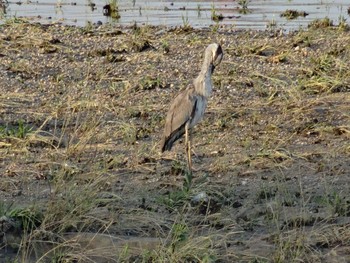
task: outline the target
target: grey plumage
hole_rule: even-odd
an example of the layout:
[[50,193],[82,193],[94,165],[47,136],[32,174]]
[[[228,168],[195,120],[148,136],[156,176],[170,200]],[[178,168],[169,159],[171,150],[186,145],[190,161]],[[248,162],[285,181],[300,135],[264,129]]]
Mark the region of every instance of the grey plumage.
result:
[[196,106],[198,98],[195,93],[193,89],[188,89],[181,93],[175,98],[174,102],[170,108],[166,118],[166,123],[161,144],[162,146],[162,152],[166,151],[170,151],[174,142],[178,140],[185,132],[185,128],[187,121],[193,120],[193,118],[196,112]]
[[[222,47],[218,44],[211,44],[205,49],[204,60],[198,77],[194,80],[192,85],[178,95],[173,101],[167,114],[163,136],[161,142],[161,151],[163,152],[171,149],[174,143],[186,133],[186,129],[192,129],[202,118],[207,105],[207,99],[211,94],[213,86],[212,83],[211,76],[216,66],[221,62],[223,56]],[[187,137],[185,141],[189,141]]]

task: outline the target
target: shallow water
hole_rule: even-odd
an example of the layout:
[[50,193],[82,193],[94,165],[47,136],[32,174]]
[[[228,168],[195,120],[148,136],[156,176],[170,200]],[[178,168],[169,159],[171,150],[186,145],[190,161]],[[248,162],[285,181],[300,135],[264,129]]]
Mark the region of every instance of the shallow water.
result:
[[[104,23],[111,22],[123,25],[130,25],[134,23],[154,25],[179,26],[189,23],[192,27],[206,27],[216,24],[211,18],[211,14],[213,7],[217,14],[221,14],[225,17],[219,24],[229,24],[240,28],[263,29],[273,22],[279,27],[289,30],[307,26],[313,19],[328,17],[337,24],[340,18],[350,19],[347,11],[350,6],[349,0],[335,0],[331,1],[321,0],[250,0],[248,4],[249,14],[241,14],[239,11],[240,6],[237,1],[196,1],[180,0],[176,1],[158,0],[138,1],[140,0],[119,0],[120,20],[114,20],[103,15],[103,6],[108,2],[99,0],[95,1],[81,0],[44,0],[9,2],[5,13],[4,18],[21,17],[26,17],[40,22],[49,23],[60,21],[65,24],[84,26],[89,22],[94,23],[100,22]],[[300,11],[304,11],[310,15],[291,20],[280,17],[280,14],[287,9],[291,9]],[[94,8],[89,5],[92,3],[96,4]]]

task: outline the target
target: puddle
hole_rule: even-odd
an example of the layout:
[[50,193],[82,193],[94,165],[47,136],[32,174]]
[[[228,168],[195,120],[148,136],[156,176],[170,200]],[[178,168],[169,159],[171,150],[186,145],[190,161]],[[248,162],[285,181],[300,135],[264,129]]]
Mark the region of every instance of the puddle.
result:
[[[108,1],[70,0],[44,0],[28,1],[14,1],[8,2],[5,12],[2,16],[2,21],[7,18],[20,17],[26,17],[38,22],[46,23],[59,22],[70,25],[85,26],[88,22],[95,23],[104,23],[111,22],[123,25],[130,25],[134,23],[141,24],[175,26],[181,26],[187,23],[194,27],[206,27],[217,24],[211,18],[213,7],[217,14],[222,14],[225,18],[218,23],[232,25],[238,28],[264,29],[269,25],[274,24],[278,27],[288,30],[297,29],[300,27],[306,27],[313,19],[328,17],[337,25],[341,18],[349,19],[348,10],[350,6],[349,0],[335,0],[331,1],[317,0],[247,0],[249,13],[245,14],[241,14],[239,10],[242,6],[236,1],[172,1],[152,0],[148,1],[128,0],[119,0],[118,4],[119,6],[120,19],[114,20],[103,15],[103,7]],[[299,17],[293,20],[288,20],[280,16],[281,12],[290,9],[307,12],[309,15],[305,17]]]
[[[130,257],[141,255],[147,251],[157,250],[163,245],[164,241],[159,238],[143,237],[113,236],[106,234],[82,232],[80,233],[66,233],[61,237],[65,241],[60,245],[49,241],[45,242],[37,242],[34,240],[31,244],[31,248],[26,251],[21,251],[17,252],[16,249],[10,248],[0,248],[0,262],[11,262],[10,258],[15,261],[17,254],[24,255],[26,256],[25,262],[29,263],[46,262],[54,262],[47,260],[57,258],[60,253],[64,255],[84,253],[84,256],[88,262],[104,263],[113,262],[118,262],[116,259],[116,255],[126,255],[127,252]],[[6,236],[11,246],[20,246],[22,238],[11,233],[7,233]]]

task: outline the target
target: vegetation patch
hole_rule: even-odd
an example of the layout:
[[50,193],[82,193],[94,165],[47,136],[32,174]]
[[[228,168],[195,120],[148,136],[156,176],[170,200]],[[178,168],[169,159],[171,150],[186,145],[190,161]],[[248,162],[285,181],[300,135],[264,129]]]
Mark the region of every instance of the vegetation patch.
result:
[[326,17],[322,19],[316,19],[309,24],[309,27],[314,28],[324,28],[333,26],[333,21],[331,20],[327,17]]
[[214,21],[218,22],[224,19],[224,16],[220,13],[219,15],[217,12],[215,8],[213,7],[215,6],[212,6],[211,15],[211,19]]
[[239,9],[239,13],[243,14],[247,14],[251,12],[248,7],[248,6],[250,2],[250,0],[240,0],[238,1]]
[[108,16],[114,19],[118,19],[120,18],[118,0],[109,0],[108,4],[104,5],[103,8],[103,15]]
[[280,16],[290,20],[298,18],[299,16],[304,17],[305,17],[309,14],[304,11],[300,11],[288,9],[287,10],[281,13]]

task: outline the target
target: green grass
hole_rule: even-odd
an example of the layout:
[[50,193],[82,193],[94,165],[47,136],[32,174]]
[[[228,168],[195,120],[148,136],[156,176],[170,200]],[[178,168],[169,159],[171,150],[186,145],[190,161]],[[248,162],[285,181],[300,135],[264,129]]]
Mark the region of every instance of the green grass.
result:
[[13,137],[21,139],[25,139],[32,131],[32,127],[31,127],[28,125],[24,124],[23,120],[19,120],[15,125],[12,125],[0,126],[0,138]]
[[224,18],[225,17],[221,14],[218,14],[216,10],[214,5],[212,5],[211,10],[211,18],[212,20],[217,22],[223,20]]
[[238,1],[239,9],[239,13],[243,14],[247,14],[251,12],[248,7],[248,6],[250,2],[249,0],[240,0]]

